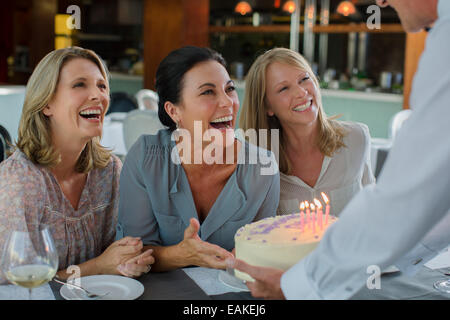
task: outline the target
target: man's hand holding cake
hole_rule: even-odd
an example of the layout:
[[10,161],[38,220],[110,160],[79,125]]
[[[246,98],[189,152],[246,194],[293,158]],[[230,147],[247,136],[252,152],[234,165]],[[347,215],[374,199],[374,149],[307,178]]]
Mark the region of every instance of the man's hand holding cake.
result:
[[257,298],[272,299],[286,299],[281,289],[280,284],[281,277],[285,271],[278,269],[274,268],[262,267],[256,267],[248,264],[241,260],[237,259],[227,259],[226,262],[228,267],[244,272],[251,276],[255,281],[247,281],[246,284],[250,290],[253,296]]

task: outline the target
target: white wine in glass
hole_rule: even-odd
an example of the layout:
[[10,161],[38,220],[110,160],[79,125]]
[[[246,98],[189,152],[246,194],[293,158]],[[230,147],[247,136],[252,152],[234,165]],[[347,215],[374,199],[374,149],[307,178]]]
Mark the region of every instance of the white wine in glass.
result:
[[18,231],[13,231],[5,245],[3,259],[2,268],[7,279],[14,284],[28,289],[30,300],[32,289],[40,286],[50,281],[56,274],[58,267],[58,255],[48,226],[42,225],[28,225],[28,231],[24,232]]
[[9,281],[17,285],[27,288],[33,288],[38,287],[50,281],[54,276],[56,272],[53,268],[49,266],[36,264],[37,265],[27,265],[14,267],[10,269],[7,273],[7,277]]

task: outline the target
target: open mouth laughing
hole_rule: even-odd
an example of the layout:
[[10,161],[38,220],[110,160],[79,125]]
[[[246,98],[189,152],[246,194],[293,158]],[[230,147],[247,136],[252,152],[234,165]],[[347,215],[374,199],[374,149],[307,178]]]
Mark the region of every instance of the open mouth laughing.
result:
[[308,101],[304,104],[300,105],[297,105],[294,109],[293,107],[293,111],[300,112],[306,111],[308,109],[312,106],[313,101],[312,99]]
[[102,108],[98,107],[91,107],[86,109],[85,109],[80,112],[79,115],[83,118],[89,121],[94,122],[100,122],[102,115]]
[[216,129],[227,129],[232,128],[232,126],[233,116],[231,115],[227,116],[226,116],[218,118],[210,122],[210,126]]

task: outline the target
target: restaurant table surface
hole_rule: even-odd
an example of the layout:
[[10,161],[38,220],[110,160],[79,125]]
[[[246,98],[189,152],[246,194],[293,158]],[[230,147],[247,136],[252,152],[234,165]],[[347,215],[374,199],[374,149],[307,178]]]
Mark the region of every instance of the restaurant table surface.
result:
[[[144,285],[144,293],[137,299],[142,300],[250,300],[254,299],[249,292],[239,291],[224,284],[219,278],[219,270],[197,267],[158,273],[149,273],[137,279]],[[450,278],[444,274],[450,273],[450,267],[434,270],[424,267],[415,276],[411,277],[399,272],[383,274],[380,281],[380,289],[369,289],[365,286],[351,298],[355,300],[384,300],[389,299],[412,300],[441,300],[450,299],[450,294],[441,293],[434,289],[433,285],[436,281]],[[62,285],[53,282],[33,290],[33,299],[40,300],[63,300],[59,291]],[[11,285],[6,286],[0,286],[0,300],[15,299],[15,300],[28,299],[27,290]]]

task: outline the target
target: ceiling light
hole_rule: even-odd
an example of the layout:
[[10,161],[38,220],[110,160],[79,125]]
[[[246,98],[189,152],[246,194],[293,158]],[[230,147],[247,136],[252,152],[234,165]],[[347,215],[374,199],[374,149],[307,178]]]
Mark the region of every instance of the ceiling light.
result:
[[283,11],[288,12],[291,14],[296,10],[296,7],[295,2],[290,0],[290,1],[285,2],[282,9]]
[[245,15],[253,11],[249,3],[245,1],[242,1],[236,4],[234,11],[241,14],[241,15]]
[[337,10],[337,12],[342,15],[348,17],[346,16],[352,15],[356,13],[356,9],[354,5],[351,1],[343,1],[338,5]]

